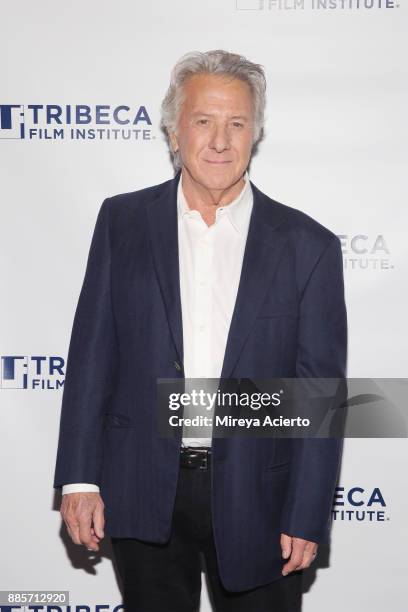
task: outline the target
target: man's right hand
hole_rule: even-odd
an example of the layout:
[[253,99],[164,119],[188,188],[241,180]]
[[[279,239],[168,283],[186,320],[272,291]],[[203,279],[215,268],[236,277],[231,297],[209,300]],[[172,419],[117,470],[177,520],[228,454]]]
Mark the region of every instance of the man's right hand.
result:
[[74,543],[80,545],[84,545],[89,549],[95,551],[99,550],[99,542],[104,536],[104,504],[102,498],[99,493],[93,492],[66,493],[62,497],[60,512],[66,525],[69,535]]

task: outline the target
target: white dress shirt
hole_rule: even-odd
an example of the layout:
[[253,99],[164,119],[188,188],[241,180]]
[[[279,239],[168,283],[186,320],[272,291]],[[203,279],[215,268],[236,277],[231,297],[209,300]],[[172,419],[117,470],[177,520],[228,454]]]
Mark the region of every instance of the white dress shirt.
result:
[[[219,379],[221,374],[228,334],[237,294],[249,224],[253,203],[253,196],[247,171],[244,176],[245,184],[238,196],[230,204],[217,208],[215,221],[211,226],[207,225],[198,211],[190,209],[184,195],[181,176],[178,186],[177,201],[180,290],[183,332],[184,374],[186,379],[195,378],[206,378]],[[62,486],[62,493],[100,491],[97,485],[85,483],[76,483]],[[190,446],[211,446],[211,438],[189,438],[183,435],[182,444]]]

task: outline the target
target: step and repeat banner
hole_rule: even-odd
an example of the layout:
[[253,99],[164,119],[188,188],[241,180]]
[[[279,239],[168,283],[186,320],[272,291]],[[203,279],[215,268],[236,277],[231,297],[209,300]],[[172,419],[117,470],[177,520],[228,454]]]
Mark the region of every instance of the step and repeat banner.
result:
[[[121,610],[121,593],[108,542],[104,542],[99,556],[71,543],[59,514],[60,496],[52,488],[64,375],[70,334],[97,212],[105,197],[159,183],[174,176],[167,147],[159,126],[161,101],[167,88],[171,68],[180,56],[191,50],[227,49],[264,66],[268,82],[265,137],[250,165],[250,180],[272,198],[304,211],[338,234],[342,242],[349,326],[349,377],[405,378],[407,372],[406,333],[408,258],[407,225],[407,97],[408,9],[406,0],[158,0],[154,2],[29,0],[0,4],[0,203],[1,296],[0,465],[1,506],[0,515],[0,590],[69,590],[71,611]],[[304,576],[304,612],[405,611],[405,594],[408,491],[405,482],[408,453],[407,439],[353,439],[346,439],[341,474],[333,505],[332,546],[321,550],[317,560]],[[210,612],[209,596],[203,575],[201,612]]]

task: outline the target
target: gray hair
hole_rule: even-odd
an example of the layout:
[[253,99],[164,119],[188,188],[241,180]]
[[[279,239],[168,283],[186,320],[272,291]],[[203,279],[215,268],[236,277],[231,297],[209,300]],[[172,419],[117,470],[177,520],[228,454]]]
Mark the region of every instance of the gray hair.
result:
[[171,73],[170,84],[161,105],[161,127],[166,136],[173,161],[174,168],[178,170],[181,166],[179,152],[173,152],[169,137],[169,132],[176,132],[180,109],[184,99],[183,86],[187,79],[195,74],[204,73],[235,77],[247,83],[252,91],[254,106],[254,131],[253,146],[261,139],[264,125],[264,114],[266,98],[266,81],[263,67],[259,64],[252,63],[243,56],[222,50],[214,50],[205,52],[189,52],[182,56],[175,65]]

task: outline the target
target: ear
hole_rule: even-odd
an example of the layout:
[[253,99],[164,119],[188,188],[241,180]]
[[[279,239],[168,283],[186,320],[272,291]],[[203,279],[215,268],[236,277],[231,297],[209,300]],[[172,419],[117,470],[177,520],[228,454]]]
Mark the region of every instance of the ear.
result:
[[172,150],[174,153],[177,152],[177,151],[179,147],[176,134],[173,132],[168,132],[168,134],[171,145]]

